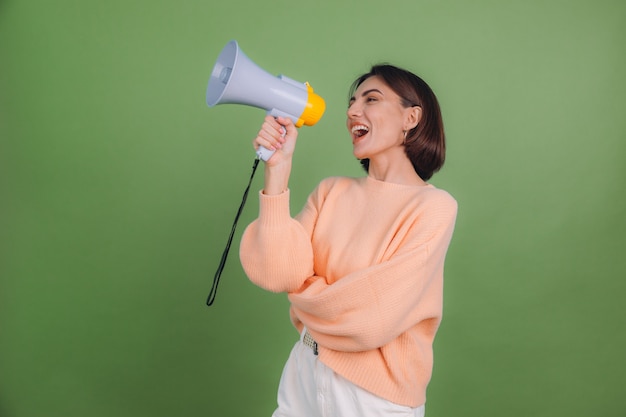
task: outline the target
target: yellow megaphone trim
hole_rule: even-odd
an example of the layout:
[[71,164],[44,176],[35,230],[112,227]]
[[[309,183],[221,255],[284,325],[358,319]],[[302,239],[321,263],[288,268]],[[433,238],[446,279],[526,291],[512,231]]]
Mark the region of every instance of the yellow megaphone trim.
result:
[[306,84],[308,93],[307,102],[303,112],[296,123],[296,127],[300,127],[303,125],[311,126],[318,122],[321,118],[325,110],[325,102],[322,97],[316,94],[313,89],[307,81]]

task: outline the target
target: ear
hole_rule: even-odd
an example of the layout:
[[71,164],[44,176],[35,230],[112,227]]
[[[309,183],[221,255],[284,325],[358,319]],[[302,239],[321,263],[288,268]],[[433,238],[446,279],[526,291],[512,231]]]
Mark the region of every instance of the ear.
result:
[[422,110],[421,106],[414,106],[412,107],[406,108],[404,130],[410,130],[416,127],[421,119],[422,115]]

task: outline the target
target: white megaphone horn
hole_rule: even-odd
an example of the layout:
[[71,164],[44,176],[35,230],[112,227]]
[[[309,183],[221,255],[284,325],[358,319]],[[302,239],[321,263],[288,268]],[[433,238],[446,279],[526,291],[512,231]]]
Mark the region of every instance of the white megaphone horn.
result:
[[[312,126],[319,121],[325,110],[325,102],[319,95],[315,94],[311,86],[307,83],[300,83],[283,75],[273,76],[260,68],[243,53],[239,47],[237,42],[233,40],[225,46],[218,57],[211,74],[208,84],[206,95],[207,105],[211,107],[220,104],[242,104],[265,109],[269,115],[287,117],[293,121],[296,127],[304,125]],[[258,156],[266,162],[274,152],[261,147],[257,152]]]

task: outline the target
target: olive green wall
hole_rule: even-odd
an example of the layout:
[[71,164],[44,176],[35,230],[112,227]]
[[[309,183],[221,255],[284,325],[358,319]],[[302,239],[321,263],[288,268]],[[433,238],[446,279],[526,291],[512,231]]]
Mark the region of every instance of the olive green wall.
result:
[[[208,75],[222,46],[236,38],[246,54],[268,72],[310,82],[327,103],[327,113],[317,126],[302,128],[292,181],[294,212],[321,178],[331,175],[360,175],[344,125],[347,86],[371,64],[384,60],[411,69],[429,82],[440,98],[448,137],[448,163],[432,182],[456,196],[461,211],[447,261],[445,316],[435,347],[436,364],[428,395],[427,416],[623,416],[626,334],[623,301],[626,285],[625,228],[626,84],[626,3],[618,0],[525,1],[260,1],[64,0],[52,1],[0,0],[0,417],[270,416],[281,369],[296,336],[288,320],[285,296],[265,293],[246,281],[234,245],[213,307],[204,303],[252,165],[251,141],[264,115],[261,110],[239,106],[206,107],[204,97]],[[259,172],[234,241],[258,209]]]

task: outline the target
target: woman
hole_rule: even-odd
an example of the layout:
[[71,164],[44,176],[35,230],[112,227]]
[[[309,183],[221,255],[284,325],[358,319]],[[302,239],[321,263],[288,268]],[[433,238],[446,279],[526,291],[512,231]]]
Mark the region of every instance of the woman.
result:
[[290,216],[288,183],[298,131],[289,119],[267,117],[253,144],[277,151],[265,164],[265,183],[260,195],[259,217],[247,227],[242,238],[240,256],[246,274],[257,285],[270,291],[289,293],[291,320],[300,333],[281,377],[275,417],[300,416],[423,416],[427,385],[432,373],[432,343],[441,319],[444,260],[453,231],[457,209],[456,201],[447,193],[426,182],[444,163],[445,149],[443,126],[437,99],[428,85],[414,74],[390,65],[378,65],[353,82],[347,113],[347,127],[353,143],[353,152],[368,173],[362,178],[333,177],[323,180],[310,195],[302,211],[294,218]]

